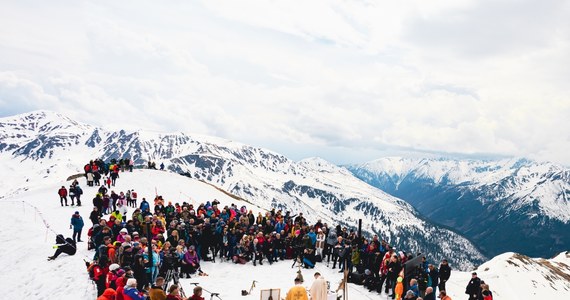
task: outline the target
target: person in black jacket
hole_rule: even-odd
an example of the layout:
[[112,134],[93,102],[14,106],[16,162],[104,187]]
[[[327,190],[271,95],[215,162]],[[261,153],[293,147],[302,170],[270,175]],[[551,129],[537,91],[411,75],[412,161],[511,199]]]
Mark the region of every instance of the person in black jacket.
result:
[[91,213],[89,218],[93,224],[94,225],[99,224],[99,222],[100,218],[98,209],[95,205]]
[[56,245],[53,247],[57,250],[56,251],[53,256],[49,256],[47,260],[53,260],[57,258],[61,253],[65,253],[69,255],[74,255],[76,252],[76,245],[74,240],[70,238],[65,239],[63,235],[59,233],[56,237]]
[[445,259],[443,259],[441,265],[440,263],[439,272],[439,290],[442,291],[446,290],[446,283],[449,279],[451,274],[451,269],[448,264],[448,261]]
[[469,300],[476,300],[478,299],[481,292],[481,280],[477,277],[477,273],[473,271],[472,276],[472,277],[468,284],[466,288],[465,294],[469,294]]
[[98,208],[97,209],[99,217],[102,217],[103,213],[103,200],[100,195],[101,194],[97,194],[95,198],[94,196],[93,202],[93,205]]
[[396,280],[399,274],[402,269],[402,266],[396,254],[393,254],[387,266],[388,271],[387,276],[388,281],[392,290],[392,294],[390,296],[393,300],[395,297],[395,289],[397,281],[398,280]]
[[435,291],[433,287],[429,287],[426,289],[426,293],[424,297],[422,298],[425,300],[436,300]]

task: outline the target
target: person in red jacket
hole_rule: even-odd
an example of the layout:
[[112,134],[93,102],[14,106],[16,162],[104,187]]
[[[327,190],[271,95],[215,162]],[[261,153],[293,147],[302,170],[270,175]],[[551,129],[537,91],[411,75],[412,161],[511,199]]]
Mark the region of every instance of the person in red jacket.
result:
[[123,292],[126,281],[126,277],[124,275],[122,276],[117,278],[115,282],[115,283],[117,287],[116,292],[116,296],[115,300],[124,300]]
[[93,269],[93,280],[95,281],[97,288],[97,296],[101,296],[104,292],[107,287],[106,286],[106,279],[108,271],[108,269],[100,266],[97,262],[91,266]]
[[187,300],[204,300],[204,298],[202,296],[202,288],[200,286],[196,286],[193,290],[193,295]]
[[[166,298],[166,300],[190,300],[187,298],[182,298],[180,295],[180,289],[178,285],[174,284],[169,287],[169,292]],[[201,299],[203,300],[203,298]]]
[[64,206],[64,200],[65,202],[65,206],[68,206],[67,199],[68,192],[64,185],[58,191],[58,195],[60,196],[60,200],[61,206]]

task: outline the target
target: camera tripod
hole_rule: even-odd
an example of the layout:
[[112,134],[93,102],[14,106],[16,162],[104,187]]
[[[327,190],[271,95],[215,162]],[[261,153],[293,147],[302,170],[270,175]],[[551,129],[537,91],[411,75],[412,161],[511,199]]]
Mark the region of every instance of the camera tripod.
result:
[[170,280],[179,287],[180,291],[180,295],[184,298],[186,298],[185,293],[182,287],[179,282],[179,275],[176,269],[174,268],[169,268],[166,274],[165,281],[163,288],[163,290],[167,290]]

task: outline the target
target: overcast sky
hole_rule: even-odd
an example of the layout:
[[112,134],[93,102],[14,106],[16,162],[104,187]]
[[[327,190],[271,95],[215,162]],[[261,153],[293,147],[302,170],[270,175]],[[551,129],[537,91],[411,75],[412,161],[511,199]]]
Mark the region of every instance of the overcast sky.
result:
[[115,128],[179,131],[217,136],[273,150],[296,160],[316,155],[338,164],[362,162],[383,156],[418,152],[510,156],[521,156],[570,165],[570,1],[560,0],[529,1],[525,0],[311,1],[52,1],[0,0],[0,117],[40,109],[53,110],[87,123]]

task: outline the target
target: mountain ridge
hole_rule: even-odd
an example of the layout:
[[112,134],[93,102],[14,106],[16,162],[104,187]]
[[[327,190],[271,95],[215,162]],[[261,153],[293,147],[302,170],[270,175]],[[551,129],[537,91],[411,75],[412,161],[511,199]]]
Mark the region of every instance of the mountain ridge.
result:
[[[59,114],[35,113],[30,115],[18,115],[9,120],[0,119],[0,127],[5,132],[0,137],[0,145],[6,145],[0,152],[0,159],[9,164],[10,160],[23,162],[33,170],[39,164],[50,164],[57,168],[71,168],[80,172],[86,157],[104,159],[130,157],[138,164],[144,164],[148,161],[166,162],[168,170],[211,183],[230,193],[251,201],[262,207],[296,211],[311,211],[308,217],[311,222],[321,219],[332,224],[340,224],[354,228],[358,219],[363,219],[363,232],[370,234],[378,234],[400,249],[426,253],[434,262],[446,257],[461,269],[471,269],[485,259],[471,242],[452,231],[435,226],[418,217],[418,213],[406,202],[391,196],[359,180],[347,170],[319,158],[311,158],[295,162],[276,152],[216,138],[197,138],[184,134],[166,134],[141,131],[108,131],[102,128],[83,124],[65,126],[58,123]],[[30,122],[32,118],[44,118],[43,122],[53,125],[31,129],[20,123]],[[18,167],[14,167],[15,173],[19,174]],[[43,176],[50,177],[44,170]]]
[[[347,166],[356,176],[396,197],[404,199],[434,222],[452,227],[475,241],[488,255],[493,256],[510,250],[536,256],[546,256],[565,250],[564,247],[570,243],[570,237],[567,233],[570,228],[570,204],[568,197],[570,190],[570,169],[552,163],[538,162],[523,158],[485,161],[445,159],[410,159],[398,157],[386,157],[362,164]],[[532,243],[526,242],[529,237],[537,239]]]

